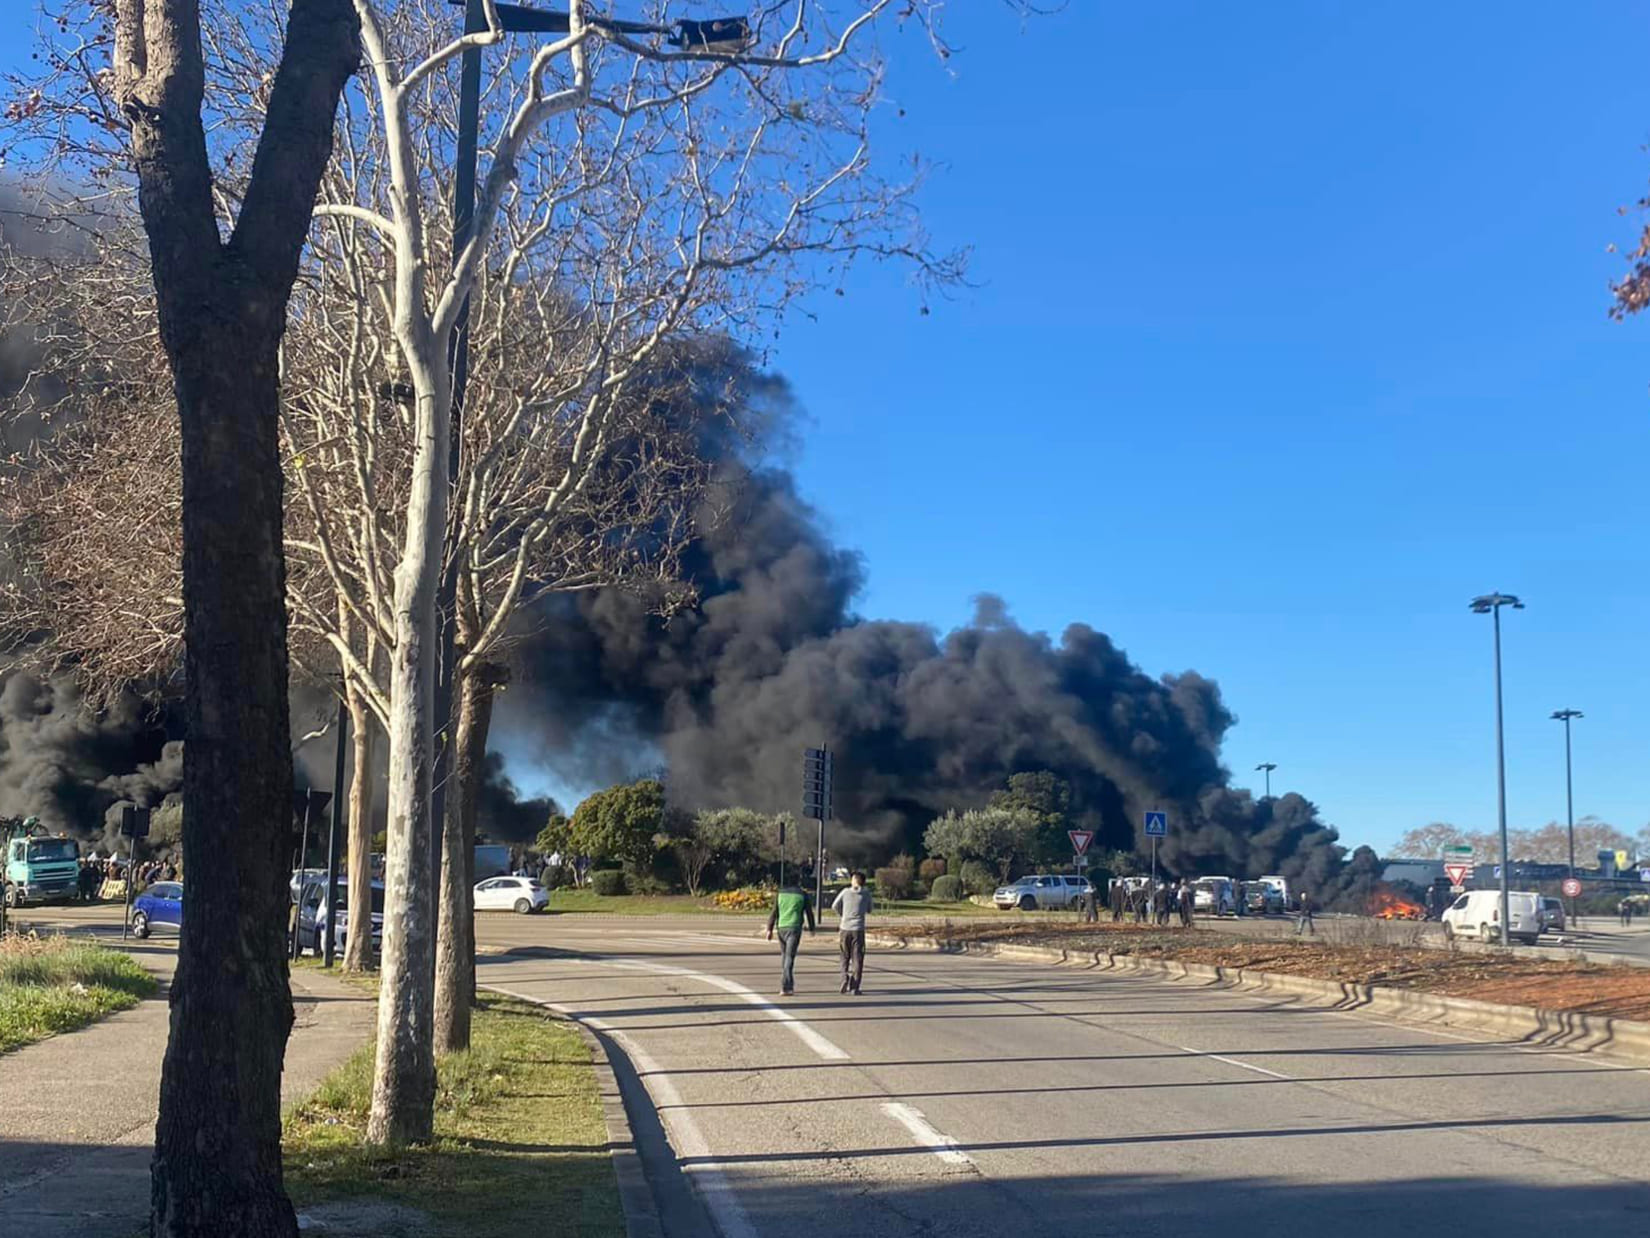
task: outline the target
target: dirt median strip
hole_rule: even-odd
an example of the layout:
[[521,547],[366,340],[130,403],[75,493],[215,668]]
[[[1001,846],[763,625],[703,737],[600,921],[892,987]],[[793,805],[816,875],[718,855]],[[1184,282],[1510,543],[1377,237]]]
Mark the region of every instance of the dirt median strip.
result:
[[[1158,944],[1149,952],[1112,952],[1103,947],[1118,944],[1115,934],[1080,925],[1077,932],[957,933],[927,925],[925,931],[881,930],[871,936],[883,948],[926,949],[1022,961],[1122,971],[1154,976],[1220,981],[1249,990],[1284,994],[1310,1004],[1375,1013],[1406,1021],[1441,1024],[1517,1039],[1532,1045],[1607,1053],[1638,1065],[1650,1065],[1650,1025],[1595,1006],[1643,1009],[1643,969],[1601,967],[1471,955],[1452,968],[1395,967],[1369,956],[1408,952],[1319,946],[1308,943],[1243,942],[1253,946],[1299,946],[1299,950],[1253,954],[1204,942],[1177,950]],[[1526,994],[1544,990],[1588,1006],[1552,1007],[1537,1001],[1485,998],[1480,992]],[[1617,980],[1621,994],[1597,995],[1605,980]],[[1440,956],[1429,950],[1424,958],[1436,965]],[[1148,935],[1136,932],[1134,945],[1145,943]],[[1243,965],[1250,959],[1262,960],[1261,966]]]

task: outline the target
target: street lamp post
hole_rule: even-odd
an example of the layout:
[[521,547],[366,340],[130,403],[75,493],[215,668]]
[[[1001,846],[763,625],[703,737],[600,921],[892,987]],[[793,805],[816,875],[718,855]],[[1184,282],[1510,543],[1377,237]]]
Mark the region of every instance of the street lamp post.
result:
[[[1574,832],[1571,721],[1584,716],[1582,711],[1571,708],[1553,711],[1550,717],[1563,722],[1565,738],[1566,797],[1568,838],[1568,861],[1569,877],[1574,880],[1576,873],[1575,837]],[[1570,914],[1571,921],[1576,921],[1576,901],[1572,896]]]
[[1510,883],[1511,858],[1509,851],[1506,804],[1500,625],[1499,612],[1503,606],[1521,610],[1525,606],[1516,596],[1497,592],[1474,598],[1469,606],[1474,614],[1492,614],[1494,637],[1494,657],[1499,838],[1500,842],[1500,935],[1503,945],[1509,941]]
[[1276,763],[1268,762],[1263,762],[1255,767],[1256,771],[1260,771],[1264,773],[1265,781],[1265,799],[1269,800],[1271,797],[1270,784],[1270,773],[1278,767]]
[[[439,908],[447,776],[451,768],[450,730],[456,667],[455,638],[456,563],[444,571],[438,584],[437,613],[440,632],[435,688],[431,812],[433,896]],[[458,126],[454,175],[452,264],[456,265],[474,230],[480,114],[481,47],[469,45],[460,55]],[[743,17],[696,20],[680,19],[668,25],[590,16],[586,24],[622,35],[663,34],[669,44],[689,51],[730,53],[742,50],[751,40],[750,23]],[[456,319],[448,351],[451,392],[448,486],[456,485],[461,462],[462,422],[469,364],[469,297],[465,298]],[[499,2],[493,6],[501,28],[508,33],[569,33],[570,13]],[[449,0],[465,10],[464,34],[485,33],[489,28],[484,0]]]

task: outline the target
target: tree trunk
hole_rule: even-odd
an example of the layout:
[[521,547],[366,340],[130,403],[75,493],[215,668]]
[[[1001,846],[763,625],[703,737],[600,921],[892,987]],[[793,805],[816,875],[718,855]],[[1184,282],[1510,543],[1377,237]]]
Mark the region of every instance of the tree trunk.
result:
[[477,806],[495,693],[506,680],[504,668],[484,662],[459,678],[452,771],[442,838],[441,897],[437,953],[435,1007],[435,1040],[438,1053],[466,1050],[470,1043],[470,1011],[475,996],[474,863]]
[[186,916],[171,994],[170,1036],[164,1060],[152,1174],[153,1232],[158,1235],[291,1235],[297,1226],[282,1186],[280,1080],[286,1042],[293,1020],[286,959],[287,851],[293,815],[282,542],[282,485],[277,439],[277,365],[273,338],[236,321],[235,293],[226,287],[219,305],[202,307],[190,341],[173,356],[182,425],[186,707],[183,831]]
[[358,930],[371,924],[372,906],[371,893],[372,787],[373,775],[372,764],[375,720],[357,691],[350,689],[347,694],[347,703],[352,727],[353,763],[348,812],[348,914],[351,930],[347,939],[342,966],[345,971],[362,972],[370,970],[373,962],[371,932]]
[[230,240],[219,233],[202,111],[206,77],[196,0],[115,0],[116,95],[128,123],[162,338],[173,376],[181,425],[182,553],[186,681],[183,844],[186,916],[170,998],[170,1033],[163,1064],[151,1181],[151,1233],[158,1238],[292,1238],[297,1226],[282,1180],[280,1086],[285,1045],[293,1020],[286,960],[287,854],[293,811],[288,694],[281,460],[278,447],[278,358],[288,300],[331,144],[333,113],[359,57],[359,24],[349,0],[295,0],[288,12],[285,47],[270,90],[267,117]]
[[386,1146],[427,1142],[432,1135],[435,1074],[433,1038],[434,914],[431,797],[434,680],[439,638],[435,600],[444,547],[448,474],[446,451],[451,404],[447,376],[437,350],[426,339],[402,348],[417,390],[416,443],[401,561],[395,572],[395,644],[390,663],[390,707],[385,918],[380,976],[375,1073],[366,1142]]

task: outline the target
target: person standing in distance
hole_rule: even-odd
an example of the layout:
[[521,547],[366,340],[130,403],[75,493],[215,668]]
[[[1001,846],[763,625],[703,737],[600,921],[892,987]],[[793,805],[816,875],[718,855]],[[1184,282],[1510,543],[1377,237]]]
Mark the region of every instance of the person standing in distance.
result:
[[779,891],[767,927],[767,940],[773,940],[777,927],[782,957],[781,994],[789,997],[794,991],[794,967],[804,922],[811,934],[817,931],[812,900],[806,892],[794,885],[787,885]]
[[873,909],[873,898],[866,886],[864,872],[856,871],[851,874],[850,884],[838,893],[831,908],[839,917],[839,949],[842,976],[841,993],[860,995],[864,964],[866,933],[866,918]]

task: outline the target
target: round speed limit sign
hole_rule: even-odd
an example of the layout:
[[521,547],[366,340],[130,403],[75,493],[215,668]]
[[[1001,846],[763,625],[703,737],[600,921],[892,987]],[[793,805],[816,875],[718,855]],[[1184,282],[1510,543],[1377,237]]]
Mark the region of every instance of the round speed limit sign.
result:
[[1579,897],[1582,889],[1581,882],[1577,879],[1572,877],[1564,880],[1561,887],[1564,897],[1573,898]]

